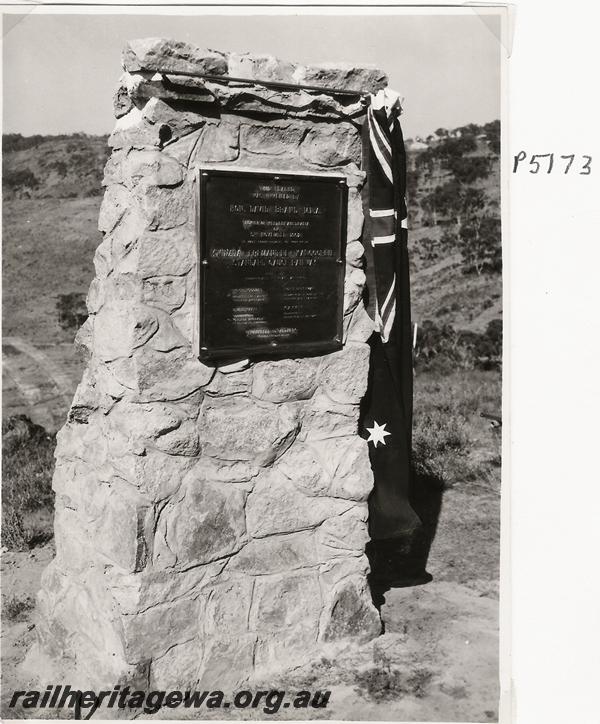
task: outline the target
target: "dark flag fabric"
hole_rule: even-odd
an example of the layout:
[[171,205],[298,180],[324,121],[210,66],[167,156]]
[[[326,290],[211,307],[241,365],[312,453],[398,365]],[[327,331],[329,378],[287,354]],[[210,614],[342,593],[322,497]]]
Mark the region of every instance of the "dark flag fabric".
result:
[[374,313],[377,332],[371,338],[371,358],[369,388],[363,404],[360,433],[368,441],[370,460],[374,478],[374,488],[369,500],[369,532],[373,542],[401,538],[421,527],[421,522],[410,502],[412,479],[411,461],[413,393],[412,350],[409,273],[407,244],[406,163],[404,144],[399,120],[400,108],[397,95],[387,90],[372,96],[367,115],[368,223],[371,249],[367,256],[374,282]]

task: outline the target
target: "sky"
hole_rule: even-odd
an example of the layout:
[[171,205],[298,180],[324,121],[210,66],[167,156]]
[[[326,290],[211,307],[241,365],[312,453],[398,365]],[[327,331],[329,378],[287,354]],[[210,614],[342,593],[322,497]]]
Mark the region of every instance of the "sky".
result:
[[112,96],[121,72],[120,53],[127,39],[148,36],[172,37],[213,49],[274,54],[285,59],[308,63],[343,61],[375,64],[389,74],[389,86],[405,96],[403,123],[405,136],[426,135],[440,127],[451,128],[469,123],[484,123],[500,117],[500,67],[499,16],[485,17],[470,11],[459,15],[393,15],[385,14],[341,15],[287,14],[267,15],[246,14],[200,15],[44,14],[33,11],[28,16],[3,14],[3,132],[27,135],[84,132],[92,134],[109,133],[113,127]]

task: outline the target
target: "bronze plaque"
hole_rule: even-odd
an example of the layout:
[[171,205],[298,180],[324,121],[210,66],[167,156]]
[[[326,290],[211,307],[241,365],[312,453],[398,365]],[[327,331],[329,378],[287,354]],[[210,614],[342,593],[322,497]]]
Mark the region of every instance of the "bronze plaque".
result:
[[346,179],[340,176],[280,174],[230,170],[199,170],[198,232],[199,237],[199,356],[203,361],[269,355],[297,356],[335,351],[342,347],[342,331],[347,199]]

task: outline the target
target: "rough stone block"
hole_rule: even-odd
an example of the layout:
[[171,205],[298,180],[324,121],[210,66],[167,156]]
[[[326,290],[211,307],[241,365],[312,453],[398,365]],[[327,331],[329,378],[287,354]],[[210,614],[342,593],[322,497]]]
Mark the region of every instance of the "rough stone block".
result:
[[183,179],[183,170],[180,164],[166,153],[155,150],[141,150],[131,149],[123,163],[122,177],[129,186],[134,187],[141,183],[145,186],[174,187],[182,183]]
[[186,293],[186,280],[184,277],[161,275],[162,276],[148,277],[143,281],[143,300],[146,304],[159,307],[167,312],[171,312],[181,307],[185,301]]
[[93,338],[93,331],[94,317],[90,315],[76,333],[74,341],[74,349],[79,359],[85,362],[89,362],[92,354]]
[[86,528],[77,512],[73,509],[57,503],[55,507],[54,528],[54,541],[56,549],[56,557],[62,567],[75,572],[80,572],[86,570],[95,556],[93,550],[89,544],[89,535]]
[[245,151],[256,154],[273,155],[278,155],[294,153],[294,149],[299,145],[306,132],[305,126],[298,124],[289,124],[265,125],[249,125],[245,124],[241,126],[240,145]]
[[146,441],[154,441],[159,437],[175,430],[181,425],[185,418],[183,412],[176,406],[172,404],[157,403],[149,404],[135,404],[124,402],[119,402],[111,413],[108,419],[113,432],[120,432],[131,438],[136,437]]
[[97,389],[92,367],[88,367],[84,372],[82,379],[77,388],[67,416],[69,421],[84,424],[88,422],[92,413],[100,407],[106,413],[114,404],[114,400]]
[[155,441],[156,447],[165,452],[172,455],[197,456],[200,452],[200,444],[196,425],[194,421],[185,421],[174,431],[162,436]]
[[285,61],[270,55],[258,55],[247,53],[230,53],[228,59],[228,73],[230,76],[250,79],[273,81],[294,82],[294,74],[298,67],[296,63]]
[[294,570],[316,566],[319,562],[313,530],[305,530],[295,533],[278,535],[260,539],[252,539],[237,553],[233,556],[227,565],[228,573],[240,572],[249,575],[259,575],[290,572]]
[[209,385],[206,386],[205,390],[207,394],[220,397],[224,396],[245,394],[251,390],[253,377],[253,370],[250,368],[231,373],[224,373],[219,370],[217,370]]
[[160,126],[152,125],[144,118],[142,110],[134,106],[128,112],[118,118],[114,128],[108,139],[108,146],[116,150],[135,148],[141,149],[146,148],[161,147],[162,143],[160,131]]
[[371,602],[371,598],[364,578],[355,577],[343,580],[332,593],[322,621],[321,636],[324,641],[333,641],[351,637],[354,641],[364,641],[373,638],[381,633],[381,622],[378,612]]
[[307,496],[331,496],[342,499],[360,501],[366,500],[373,487],[373,479],[368,456],[368,449],[365,442],[354,433],[347,438],[337,437],[330,441],[326,438],[314,439],[312,444],[296,442],[277,463],[277,470],[281,471],[293,484]]
[[315,448],[322,461],[325,468],[333,479],[336,475],[338,470],[343,460],[344,456],[348,454],[348,446],[353,439],[358,438],[355,434],[345,437],[339,436],[321,440],[312,440],[310,444]]
[[112,239],[107,235],[98,246],[94,254],[94,266],[97,278],[105,278],[113,270],[112,249]]
[[351,243],[356,240],[360,240],[362,234],[364,222],[364,218],[361,194],[356,188],[349,188],[348,195],[347,237],[348,241]]
[[160,310],[155,306],[159,320],[159,326],[158,330],[150,339],[147,344],[147,349],[159,352],[168,353],[188,346],[188,342],[174,323],[174,319],[163,310]]
[[141,570],[146,563],[148,556],[148,546],[154,520],[153,510],[141,498],[134,495],[126,495],[123,488],[119,490],[111,490],[106,500],[102,513],[97,519],[93,528],[94,547],[111,562],[130,572]]
[[123,184],[123,165],[127,157],[128,149],[114,149],[105,164],[103,175],[102,186],[105,187],[118,184]]
[[193,638],[198,633],[198,601],[194,598],[175,600],[177,601],[166,601],[139,613],[123,615],[121,618],[123,630],[124,647],[127,660],[131,663],[146,659],[163,655],[173,645],[183,643]]
[[350,437],[340,456],[335,472],[333,487],[340,496],[355,500],[366,500],[373,487],[373,475],[369,460],[368,447],[367,441],[355,435]]
[[199,480],[222,483],[250,483],[259,473],[261,468],[245,461],[224,462],[204,456],[198,463],[195,469],[195,474]]
[[116,301],[104,305],[95,318],[93,343],[94,347],[94,354],[100,359],[107,362],[131,355],[135,349],[142,346],[158,330],[158,322],[155,314],[150,307],[126,303],[121,301]]
[[95,358],[89,362],[93,369],[94,381],[94,385],[99,394],[103,396],[108,396],[116,401],[120,399],[124,396],[126,389],[116,381],[106,365],[97,358]]
[[255,665],[258,671],[271,669],[276,662],[289,661],[297,665],[310,658],[316,644],[318,633],[318,622],[322,604],[318,576],[313,570],[292,574],[285,574],[281,577],[263,576],[257,580],[250,624],[259,634],[255,657]]
[[337,166],[352,162],[360,163],[362,150],[360,136],[356,130],[351,127],[345,128],[335,124],[320,124],[309,130],[300,147],[300,152],[303,158],[314,164],[321,166]]
[[363,187],[366,177],[366,172],[361,170],[357,164],[357,163],[352,162],[336,170],[337,172],[341,173],[345,176],[348,187],[359,190]]
[[118,360],[110,365],[111,372],[117,381],[130,391],[129,395],[132,401],[142,402],[175,400],[184,398],[206,385],[212,377],[214,370],[200,363],[198,359],[191,355],[188,349],[180,348],[167,352],[156,351],[147,346],[138,351],[131,359]]
[[344,404],[335,402],[320,389],[314,396],[304,412],[302,427],[298,439],[307,442],[338,437],[345,437],[356,434],[358,429],[359,407],[355,404]]
[[204,454],[224,460],[247,460],[259,465],[268,465],[291,444],[299,427],[298,412],[296,406],[283,404],[278,406],[271,403],[260,402],[244,397],[213,399],[207,397],[204,402],[199,421],[200,438]]
[[[108,493],[108,486],[101,486],[98,479],[98,475],[91,465],[75,457],[71,459],[65,455],[57,460],[52,481],[52,489],[56,492],[55,505],[56,510],[64,509],[77,514],[78,525],[73,518],[74,536],[79,529],[82,533],[87,530],[88,524],[98,515],[90,515],[90,501],[95,490],[100,489],[105,499]],[[76,476],[80,476],[80,482],[75,482]]]
[[205,127],[190,159],[190,167],[194,168],[206,163],[218,163],[234,161],[238,158],[240,149],[239,134],[239,123],[232,123],[222,122],[217,125],[211,123]]
[[310,399],[316,387],[316,379],[321,358],[304,358],[302,359],[289,359],[277,361],[261,362],[254,365],[254,373],[252,389],[253,396],[260,399],[278,403],[299,400]]
[[90,284],[86,298],[86,306],[90,314],[95,314],[100,310],[104,302],[105,297],[104,292],[105,286],[99,278],[94,278]]
[[229,636],[220,631],[206,641],[199,678],[201,690],[218,690],[223,691],[240,689],[249,679],[253,670],[256,642],[256,634],[247,634],[243,636]]
[[193,469],[184,480],[185,495],[179,505],[174,501],[168,503],[159,520],[157,531],[158,536],[155,546],[155,563],[163,567],[177,566],[183,568],[207,563],[231,555],[240,549],[247,540],[244,507],[246,499],[246,493],[238,487],[203,482],[197,483]]
[[138,488],[141,494],[153,502],[159,502],[174,495],[181,488],[182,481],[196,461],[192,458],[168,454],[160,450],[145,446],[141,455],[129,452],[119,455],[113,454],[113,465],[120,475],[130,483]]
[[145,105],[142,112],[142,118],[154,132],[158,134],[160,146],[166,146],[202,127],[206,122],[206,116],[199,111],[187,109],[183,111],[175,107],[172,102],[152,97]]
[[162,275],[169,276],[180,276],[188,273],[195,264],[195,250],[193,242],[193,233],[187,225],[167,231],[160,231],[146,232],[136,243],[136,270],[139,276],[145,279]]
[[172,569],[168,570],[148,567],[139,572],[127,573],[114,567],[106,568],[104,572],[107,588],[115,602],[120,616],[132,616],[151,609],[157,609],[165,603],[182,600],[198,600],[198,606],[195,610],[199,611],[202,606],[204,587],[213,577],[221,572],[224,563],[217,562],[183,571]]
[[[180,309],[174,311],[171,316],[172,321],[175,327],[191,347],[194,343],[197,326],[195,314],[195,309],[196,289],[190,289],[190,285],[192,281],[192,274],[188,278],[188,286],[186,296],[186,300]],[[212,371],[214,374],[214,367]]]
[[354,240],[356,241],[349,241],[346,247],[346,263],[352,266],[360,267],[362,268],[364,264],[364,258],[365,250],[363,245],[360,241]]
[[88,293],[87,299],[88,311],[93,314],[97,314],[103,307],[105,302],[126,302],[130,304],[137,303],[142,303],[142,286],[141,281],[136,275],[129,273],[121,273],[114,271],[107,279],[97,279],[93,280]]
[[365,580],[370,570],[369,561],[364,553],[360,554],[356,553],[348,555],[331,556],[331,551],[325,551],[323,547],[319,545],[319,550],[324,561],[319,568],[321,585],[323,591],[333,591],[343,580],[351,577]]
[[148,221],[141,207],[133,201],[132,206],[123,217],[117,228],[111,234],[111,258],[114,271],[118,271],[119,274],[135,274],[135,263],[136,259],[134,253],[136,241],[147,231]]
[[356,90],[361,93],[373,92],[387,86],[388,76],[381,70],[372,65],[358,66],[347,63],[324,63],[317,66],[304,66],[298,75],[298,82],[346,90]]
[[140,210],[146,221],[147,226],[150,230],[171,229],[180,227],[191,222],[193,206],[192,183],[185,183],[177,188],[145,187],[139,186],[134,190]]
[[263,87],[259,84],[231,84],[206,81],[205,86],[214,96],[222,107],[228,112],[237,112],[245,115],[258,114],[269,116],[280,115],[284,108],[286,117],[338,121],[340,116],[355,117],[364,115],[365,110],[360,99],[336,97],[300,90],[296,91],[278,90]]
[[364,304],[361,300],[352,313],[344,318],[344,324],[345,342],[367,342],[376,330],[375,322],[366,311]]
[[188,641],[175,645],[160,657],[153,660],[150,667],[150,690],[170,692],[165,698],[164,705],[169,709],[169,696],[173,697],[170,704],[174,705],[178,700],[176,692],[196,690],[199,679],[199,668],[202,656],[202,643],[195,638]]
[[190,110],[181,112],[172,107],[171,102],[154,97],[149,99],[142,108],[133,107],[130,111],[118,119],[114,129],[108,140],[108,145],[115,149],[142,149],[161,148],[199,129],[206,121],[205,116]]
[[246,633],[248,629],[248,621],[253,597],[254,579],[240,576],[231,578],[224,575],[223,580],[212,587],[208,594],[207,601],[200,624],[205,634],[211,636],[217,631],[226,632],[233,635]]
[[296,629],[306,626],[311,628],[311,624],[317,620],[321,609],[321,594],[318,573],[309,571],[258,578],[255,585],[253,601],[249,624],[251,629],[264,634],[272,631]]
[[296,441],[286,452],[277,463],[277,470],[281,472],[304,494],[310,496],[318,496],[329,495],[331,488],[331,477],[323,466],[319,455],[314,447]]
[[100,209],[98,224],[98,230],[106,234],[112,232],[128,210],[135,202],[131,194],[124,186],[118,184],[109,186],[106,191]]
[[103,438],[103,431],[100,425],[83,425],[68,423],[57,433],[57,462],[64,460],[70,462],[77,459],[83,464],[93,467],[101,465],[105,459],[107,448],[106,442]]
[[185,411],[179,406],[158,403],[154,404],[141,404],[119,403],[111,414],[109,419],[114,431],[118,431],[127,437],[132,448],[138,450],[144,450],[150,444],[171,455],[197,455],[199,451],[199,443],[195,420],[188,419]]
[[276,672],[282,669],[298,667],[315,658],[314,653],[317,649],[317,641],[318,629],[317,622],[307,619],[304,625],[299,624],[290,629],[276,632],[258,638],[254,654],[255,676],[263,680],[267,679]]
[[129,112],[133,107],[133,103],[130,97],[127,87],[121,78],[113,96],[113,108],[114,114],[117,119]]
[[355,404],[359,403],[366,391],[368,379],[368,372],[370,349],[368,345],[353,343],[343,349],[324,358],[320,373],[320,384],[328,395],[336,402]]
[[275,470],[266,472],[257,481],[252,492],[249,496],[246,507],[246,515],[249,534],[253,537],[263,537],[280,533],[287,533],[315,527],[331,516],[339,515],[353,505],[350,501],[327,497],[309,497],[300,492],[281,472]]
[[227,73],[228,68],[226,54],[204,49],[185,42],[166,38],[142,38],[128,41],[123,50],[122,60],[124,69],[130,72],[142,70],[156,71],[165,73],[174,72],[223,75]]
[[368,510],[365,504],[358,504],[341,515],[327,519],[315,532],[316,539],[321,560],[328,560],[338,556],[357,555],[362,555],[369,538],[367,527]]
[[167,145],[165,149],[171,157],[178,161],[181,165],[189,169],[194,169],[196,164],[192,163],[193,154],[199,142],[200,138],[204,132],[204,126],[200,126],[196,129],[194,129],[177,139],[170,141]]
[[106,685],[110,681],[118,681],[123,675],[129,681],[138,681],[133,667],[127,666],[122,645],[118,615],[114,606],[114,601],[105,587],[102,569],[92,566],[74,581],[65,576],[65,586],[58,599],[53,615],[69,632],[67,648],[68,652],[73,658],[76,669],[69,678],[74,688],[81,682],[87,682],[86,689],[91,685]]
[[150,98],[158,98],[163,100],[196,103],[214,103],[215,99],[212,93],[206,89],[204,82],[201,78],[176,74],[162,74],[149,71],[142,71],[134,73],[125,73],[123,77],[127,92],[132,102],[138,107],[142,107]]
[[344,281],[344,314],[348,316],[358,305],[363,297],[363,293],[366,280],[366,276],[363,270],[359,268],[347,267],[347,272]]

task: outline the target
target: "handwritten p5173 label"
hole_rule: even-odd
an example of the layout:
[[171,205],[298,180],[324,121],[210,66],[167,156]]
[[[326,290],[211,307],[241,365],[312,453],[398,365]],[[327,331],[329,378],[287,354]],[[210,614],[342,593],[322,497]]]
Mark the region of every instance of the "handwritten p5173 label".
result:
[[567,154],[559,155],[554,153],[534,154],[528,159],[528,155],[525,151],[521,151],[513,157],[513,167],[512,172],[514,173],[527,171],[532,174],[536,174],[540,172],[548,174],[553,173],[587,175],[591,175],[591,169],[592,157],[588,155]]

